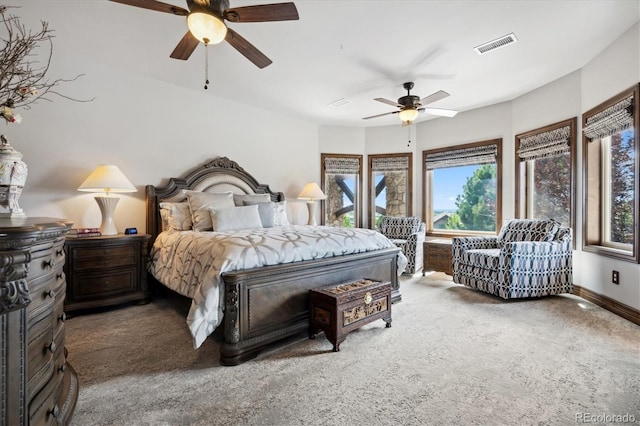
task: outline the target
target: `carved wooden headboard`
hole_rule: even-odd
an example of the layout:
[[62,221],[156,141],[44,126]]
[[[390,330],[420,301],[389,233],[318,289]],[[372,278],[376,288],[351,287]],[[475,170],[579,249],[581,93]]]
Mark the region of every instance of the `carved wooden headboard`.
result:
[[218,192],[231,191],[237,194],[261,194],[268,193],[273,201],[285,201],[284,193],[271,191],[268,185],[261,184],[235,162],[226,157],[218,157],[187,173],[184,178],[170,178],[168,184],[162,188],[151,185],[146,185],[147,233],[151,235],[150,242],[151,245],[162,229],[159,204],[164,201],[175,202],[186,200],[185,190],[192,190],[206,192]]

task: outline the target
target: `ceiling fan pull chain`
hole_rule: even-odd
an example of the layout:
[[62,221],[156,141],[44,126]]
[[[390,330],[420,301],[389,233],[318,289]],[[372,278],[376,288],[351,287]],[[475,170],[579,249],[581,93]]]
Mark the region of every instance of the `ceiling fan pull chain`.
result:
[[209,81],[208,72],[208,49],[209,41],[206,37],[202,40],[204,41],[205,51],[205,82],[204,89],[207,90],[208,88]]
[[408,129],[408,140],[407,147],[410,147],[411,143],[411,126],[406,126],[408,127],[407,131]]

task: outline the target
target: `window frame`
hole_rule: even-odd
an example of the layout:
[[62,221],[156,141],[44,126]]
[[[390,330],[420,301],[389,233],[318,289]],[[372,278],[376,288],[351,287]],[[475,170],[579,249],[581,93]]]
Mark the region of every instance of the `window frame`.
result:
[[[522,133],[515,135],[515,150],[514,154],[515,162],[515,218],[531,218],[531,213],[533,209],[531,205],[531,187],[533,183],[534,174],[530,170],[533,165],[527,160],[522,160],[518,154],[520,148],[522,139],[528,138],[536,135],[541,134],[569,126],[569,138],[570,172],[569,182],[570,188],[570,206],[569,225],[575,237],[576,233],[577,180],[577,116],[569,119],[558,122]],[[573,241],[574,250],[576,246],[576,239],[574,236]]]
[[406,205],[406,216],[408,217],[413,215],[413,165],[412,167],[413,154],[411,152],[407,153],[373,154],[368,155],[368,189],[367,194],[368,198],[369,220],[369,229],[376,229],[375,224],[376,215],[375,194],[374,195],[375,188],[373,164],[374,159],[383,158],[407,158],[408,162],[407,177],[407,188],[406,192],[407,196]]
[[[423,216],[422,218],[426,225],[426,236],[432,237],[447,238],[458,236],[466,236],[497,235],[500,231],[502,224],[502,138],[481,141],[422,151],[422,200]],[[432,210],[431,206],[432,202],[431,196],[433,184],[433,179],[430,175],[426,165],[427,156],[431,154],[443,152],[483,146],[489,145],[496,145],[497,149],[496,160],[496,228],[495,232],[453,230],[450,232],[444,232],[432,229]]]
[[[604,226],[602,222],[605,216],[600,206],[603,193],[603,181],[604,175],[603,162],[607,157],[602,155],[602,139],[596,139],[592,140],[583,133],[582,137],[583,187],[583,230],[582,247],[583,251],[635,263],[640,263],[640,233],[638,229],[640,222],[640,155],[639,133],[640,129],[640,84],[636,84],[630,88],[614,96],[593,108],[582,114],[582,128],[584,129],[589,118],[633,95],[634,149],[634,210],[633,217],[635,229],[633,242],[631,251],[621,249],[604,241]],[[597,188],[593,186],[590,182],[597,182]]]
[[[327,194],[325,185],[326,181],[326,167],[325,160],[328,158],[346,158],[357,159],[359,164],[359,168],[357,176],[357,184],[356,193],[354,197],[354,228],[361,228],[363,219],[362,214],[362,205],[363,165],[363,155],[359,154],[345,154],[325,153],[321,153],[321,187],[328,199],[329,194]],[[321,225],[326,225],[326,213],[327,215],[326,206],[327,201],[326,199],[321,202]]]

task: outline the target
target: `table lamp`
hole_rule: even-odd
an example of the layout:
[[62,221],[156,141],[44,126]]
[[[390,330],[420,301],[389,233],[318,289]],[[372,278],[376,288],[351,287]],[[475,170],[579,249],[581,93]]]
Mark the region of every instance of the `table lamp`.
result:
[[315,183],[307,183],[304,187],[301,193],[299,194],[298,199],[307,200],[307,204],[309,216],[307,224],[313,226],[317,225],[315,216],[316,206],[316,200],[321,200],[326,198],[325,194],[322,191],[319,186]]
[[98,195],[94,197],[99,207],[102,214],[102,223],[100,229],[101,235],[116,235],[118,232],[113,219],[114,212],[119,199],[118,197],[113,197],[110,193],[115,193],[136,192],[137,190],[129,180],[124,175],[116,165],[99,165],[78,188],[79,191],[105,193],[105,196]]

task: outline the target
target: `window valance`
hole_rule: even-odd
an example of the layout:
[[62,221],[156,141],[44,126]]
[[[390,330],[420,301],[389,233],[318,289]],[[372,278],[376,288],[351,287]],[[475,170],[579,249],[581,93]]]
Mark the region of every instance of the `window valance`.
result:
[[406,155],[405,157],[400,156],[398,157],[380,157],[372,158],[371,167],[372,171],[403,171],[409,169],[409,159]]
[[487,164],[496,163],[498,150],[497,144],[490,144],[474,147],[455,149],[427,154],[425,160],[427,170],[431,170],[440,168]]
[[520,139],[520,143],[518,151],[518,156],[522,161],[533,160],[544,157],[564,153],[570,151],[571,137],[571,130],[570,126],[565,126]]
[[329,158],[325,158],[325,173],[334,174],[360,174],[360,159],[356,158],[340,157],[331,157]]
[[586,124],[583,130],[584,134],[590,139],[599,139],[610,136],[627,129],[633,127],[634,122],[633,111],[633,95],[586,119]]

